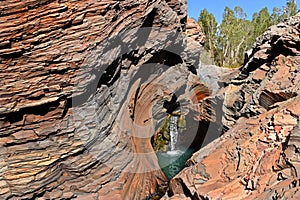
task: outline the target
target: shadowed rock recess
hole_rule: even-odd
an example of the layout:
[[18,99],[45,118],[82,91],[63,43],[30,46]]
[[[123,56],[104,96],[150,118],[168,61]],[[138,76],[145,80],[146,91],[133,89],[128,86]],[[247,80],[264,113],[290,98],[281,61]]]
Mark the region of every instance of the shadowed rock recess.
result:
[[[180,105],[182,113],[191,117],[196,123],[196,130],[210,119],[212,111],[209,103],[200,103],[202,99],[209,95],[209,91],[195,74],[200,52],[204,39],[195,22],[189,20],[191,25],[187,27],[186,1],[170,0],[136,1],[132,0],[116,1],[95,0],[77,1],[27,0],[29,1],[7,0],[0,3],[0,199],[144,199],[154,197],[162,192],[168,181],[160,168],[151,144],[151,138],[168,114],[164,104],[175,98]],[[193,137],[199,136],[197,131]]]
[[225,88],[223,93],[224,99],[223,110],[224,114],[222,120],[227,131],[220,137],[193,155],[188,162],[190,166],[183,170],[171,180],[170,188],[164,199],[300,199],[300,141],[299,137],[300,131],[299,125],[300,115],[300,47],[300,16],[299,14],[279,24],[271,27],[257,39],[255,44],[244,65],[237,71],[231,74],[232,80],[224,82]]

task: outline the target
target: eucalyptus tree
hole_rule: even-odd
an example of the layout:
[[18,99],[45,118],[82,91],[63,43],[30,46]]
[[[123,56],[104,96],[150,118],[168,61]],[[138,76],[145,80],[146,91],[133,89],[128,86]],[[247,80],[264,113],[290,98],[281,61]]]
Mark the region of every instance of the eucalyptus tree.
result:
[[283,13],[282,18],[285,19],[296,14],[297,10],[296,0],[287,0],[286,4],[283,9]]
[[203,32],[205,33],[206,39],[205,47],[206,49],[209,53],[212,58],[216,57],[217,51],[218,51],[217,44],[217,36],[218,24],[213,14],[208,12],[206,9],[205,9],[200,12],[200,16],[198,20],[198,22]]
[[[268,28],[269,27],[275,23],[272,20],[271,16],[268,11],[268,9],[267,7],[263,7],[257,14],[257,12],[253,14],[251,24],[253,28],[251,33],[250,34],[251,38],[250,38],[252,45],[255,41],[256,37],[257,37],[267,30]],[[278,20],[278,17],[276,17],[276,20]],[[275,18],[275,15],[274,16]]]
[[282,9],[278,8],[279,7],[275,7],[274,6],[273,11],[270,17],[271,17],[272,24],[277,24],[281,21],[281,17],[283,13]]
[[246,19],[246,15],[241,7],[237,6],[232,10],[228,7],[225,7],[221,24],[218,24],[213,14],[209,12],[205,9],[201,11],[198,22],[206,36],[206,42],[205,47],[206,49],[214,60],[216,65],[227,67],[238,67],[243,63],[244,57],[244,52],[251,48],[257,37],[267,30],[270,26],[278,23],[291,16],[296,14],[297,7],[296,0],[287,0],[285,6],[281,9],[274,6],[272,14],[270,14],[267,8],[263,8],[258,12],[254,13],[251,21]]
[[222,55],[220,55],[221,60],[220,65],[230,67],[235,66],[241,63],[241,58],[245,49],[251,28],[249,20],[246,20],[246,15],[241,7],[236,6],[233,10],[228,7],[225,7],[223,15],[223,19],[220,25],[219,38],[219,46],[221,49]]

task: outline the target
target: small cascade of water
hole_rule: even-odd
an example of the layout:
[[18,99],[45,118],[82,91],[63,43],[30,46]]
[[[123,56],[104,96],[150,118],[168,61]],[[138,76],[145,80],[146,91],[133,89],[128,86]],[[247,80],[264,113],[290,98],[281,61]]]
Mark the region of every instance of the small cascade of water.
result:
[[169,133],[170,138],[169,143],[169,147],[168,151],[159,151],[157,152],[158,160],[160,167],[167,177],[169,179],[173,178],[180,171],[184,168],[186,162],[191,156],[194,151],[194,150],[180,145],[179,140],[180,133],[186,125],[185,118],[181,116],[177,115],[171,115],[168,119],[167,133]]
[[170,121],[169,129],[170,137],[170,150],[173,151],[175,150],[178,136],[178,129],[177,125],[178,117],[176,116],[171,116]]

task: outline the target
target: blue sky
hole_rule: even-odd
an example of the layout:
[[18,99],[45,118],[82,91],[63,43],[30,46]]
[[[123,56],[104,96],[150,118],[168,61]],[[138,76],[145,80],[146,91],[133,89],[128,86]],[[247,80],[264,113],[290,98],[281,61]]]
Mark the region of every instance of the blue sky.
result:
[[[232,9],[236,6],[240,6],[244,11],[247,15],[247,18],[250,19],[252,18],[252,14],[259,11],[264,7],[268,7],[269,13],[272,13],[273,7],[277,7],[282,9],[285,4],[286,4],[286,0],[188,0],[188,13],[189,17],[191,17],[197,20],[199,16],[201,9],[202,11],[205,7],[210,13],[213,13],[216,18],[216,20],[220,23],[222,19],[222,15],[225,7],[226,6],[230,7]],[[299,4],[300,0],[298,0],[297,3],[297,9],[299,10],[300,6]]]

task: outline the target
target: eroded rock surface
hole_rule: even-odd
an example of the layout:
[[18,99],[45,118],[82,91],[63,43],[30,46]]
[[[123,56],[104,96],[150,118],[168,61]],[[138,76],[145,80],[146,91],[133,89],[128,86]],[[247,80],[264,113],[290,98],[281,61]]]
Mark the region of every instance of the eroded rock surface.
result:
[[162,186],[166,184],[166,178],[158,166],[157,159],[150,143],[150,139],[167,113],[163,103],[171,100],[174,95],[181,103],[184,112],[199,121],[208,119],[197,117],[202,110],[209,109],[209,105],[202,106],[199,102],[210,93],[194,73],[199,59],[199,50],[203,37],[199,32],[195,31],[194,26],[186,27],[186,1],[165,0],[145,1],[104,1],[89,0],[85,1],[63,1],[39,0],[23,1],[9,0],[0,2],[0,163],[0,199],[143,199],[156,195]]
[[229,130],[221,137],[194,154],[188,162],[189,166],[171,180],[169,195],[166,195],[165,199],[284,199],[298,199],[300,195],[299,189],[300,177],[299,142],[300,98],[299,94],[300,90],[299,82],[300,78],[299,36],[300,14],[270,28],[258,38],[254,48],[246,60],[236,77],[228,83],[224,94],[223,117],[223,123]]

